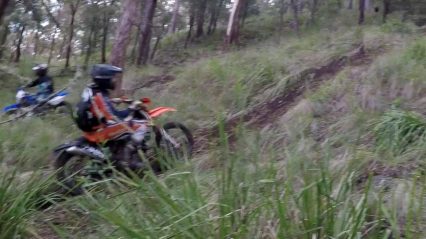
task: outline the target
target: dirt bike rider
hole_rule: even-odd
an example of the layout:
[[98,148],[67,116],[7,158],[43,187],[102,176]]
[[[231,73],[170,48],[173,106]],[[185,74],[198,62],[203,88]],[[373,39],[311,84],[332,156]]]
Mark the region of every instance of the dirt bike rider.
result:
[[[93,115],[93,119],[83,119],[81,123],[86,123],[93,120],[97,123],[83,129],[77,122],[81,130],[85,131],[84,137],[94,143],[100,144],[118,138],[122,135],[127,134],[132,130],[131,121],[125,121],[124,119],[129,116],[130,112],[129,110],[119,110],[115,109],[110,98],[110,91],[115,90],[115,76],[122,73],[122,69],[118,67],[106,64],[97,64],[92,67],[91,74],[93,83],[83,92],[83,102],[90,102],[89,110]],[[122,159],[116,160],[131,168],[141,168],[142,164],[139,162],[132,162],[126,154]],[[78,105],[77,112],[81,110]],[[84,109],[84,104],[79,106]]]
[[53,79],[49,76],[47,75],[48,69],[48,65],[46,64],[39,64],[32,68],[37,77],[38,78],[34,80],[23,87],[24,89],[27,88],[31,88],[37,86],[38,86],[37,99],[39,101],[41,101],[45,99],[49,96],[54,93],[54,88]]

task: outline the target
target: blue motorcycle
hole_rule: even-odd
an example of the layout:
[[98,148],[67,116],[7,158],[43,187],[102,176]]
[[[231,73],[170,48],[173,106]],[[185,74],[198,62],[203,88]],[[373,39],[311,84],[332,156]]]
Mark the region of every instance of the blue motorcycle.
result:
[[2,109],[2,113],[8,115],[18,115],[25,114],[34,115],[38,115],[46,113],[51,110],[64,109],[67,113],[71,113],[72,107],[70,103],[65,100],[69,93],[68,91],[64,90],[58,92],[50,96],[45,99],[41,99],[39,95],[35,94],[31,94],[25,91],[21,88],[19,88],[16,94],[16,103],[7,106]]

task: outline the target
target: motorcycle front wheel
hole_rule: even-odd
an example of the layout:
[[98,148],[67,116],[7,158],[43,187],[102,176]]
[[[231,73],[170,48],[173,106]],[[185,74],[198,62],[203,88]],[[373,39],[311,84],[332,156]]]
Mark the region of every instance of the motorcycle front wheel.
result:
[[160,148],[163,152],[166,159],[171,159],[175,161],[182,161],[191,157],[193,152],[194,140],[193,136],[190,130],[184,125],[178,122],[169,122],[164,124],[162,133],[161,134]]

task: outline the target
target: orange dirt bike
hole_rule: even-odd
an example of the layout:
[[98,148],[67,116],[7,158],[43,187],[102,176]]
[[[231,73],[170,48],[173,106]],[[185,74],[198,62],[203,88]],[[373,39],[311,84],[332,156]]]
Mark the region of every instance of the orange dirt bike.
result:
[[89,133],[85,133],[84,136],[77,139],[72,142],[58,146],[54,151],[54,156],[55,160],[54,164],[57,171],[57,178],[61,185],[64,193],[74,195],[82,194],[89,186],[106,177],[111,177],[116,172],[128,173],[131,171],[139,175],[148,170],[152,170],[156,173],[161,172],[171,167],[175,161],[187,159],[191,156],[193,148],[194,140],[190,130],[182,124],[177,122],[169,122],[161,126],[156,125],[154,120],[165,113],[176,111],[176,109],[168,107],[158,107],[149,111],[147,106],[151,101],[147,98],[135,101],[117,98],[112,100],[113,103],[127,103],[131,112],[130,116],[120,123],[126,128],[120,136],[108,141],[100,143],[103,139],[95,138]]

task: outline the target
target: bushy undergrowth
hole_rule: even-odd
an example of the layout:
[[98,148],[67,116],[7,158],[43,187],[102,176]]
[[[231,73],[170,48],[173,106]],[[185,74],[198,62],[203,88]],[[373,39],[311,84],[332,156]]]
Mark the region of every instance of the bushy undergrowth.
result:
[[413,146],[426,145],[426,119],[422,116],[412,112],[407,112],[394,109],[385,113],[377,124],[374,129],[376,136],[379,149],[390,150],[397,154],[399,154],[407,150],[408,147]]

